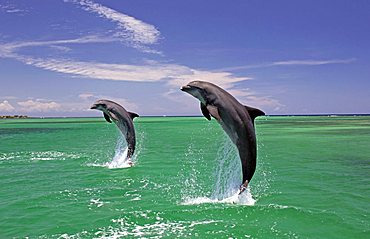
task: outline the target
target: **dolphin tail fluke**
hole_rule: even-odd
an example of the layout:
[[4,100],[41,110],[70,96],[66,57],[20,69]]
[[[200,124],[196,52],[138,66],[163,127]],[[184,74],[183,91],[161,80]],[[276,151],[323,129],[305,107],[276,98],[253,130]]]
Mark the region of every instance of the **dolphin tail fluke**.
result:
[[131,112],[128,112],[128,113],[132,120],[133,119],[137,117],[139,117],[139,115],[135,113]]
[[247,188],[249,183],[247,179],[243,184],[240,185],[240,190],[239,195],[244,192]]

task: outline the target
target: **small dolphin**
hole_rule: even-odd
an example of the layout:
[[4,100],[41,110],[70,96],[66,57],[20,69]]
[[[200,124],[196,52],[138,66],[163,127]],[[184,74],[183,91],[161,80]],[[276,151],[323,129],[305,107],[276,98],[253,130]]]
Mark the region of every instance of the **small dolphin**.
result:
[[90,109],[96,109],[102,111],[105,118],[107,122],[112,123],[112,119],[123,135],[126,139],[128,148],[127,159],[131,159],[132,155],[134,154],[136,141],[135,132],[133,122],[134,117],[139,117],[138,114],[126,111],[122,106],[112,101],[102,99],[97,101],[92,105]]
[[241,185],[239,194],[245,191],[255,171],[256,165],[256,157],[257,153],[256,144],[256,138],[254,126],[254,119],[258,116],[266,115],[265,113],[258,109],[243,105],[237,101],[234,97],[223,89],[211,83],[202,81],[192,81],[180,89],[200,100],[200,107],[203,115],[209,120],[211,120],[211,116],[216,119],[238,149],[242,167],[243,180]]

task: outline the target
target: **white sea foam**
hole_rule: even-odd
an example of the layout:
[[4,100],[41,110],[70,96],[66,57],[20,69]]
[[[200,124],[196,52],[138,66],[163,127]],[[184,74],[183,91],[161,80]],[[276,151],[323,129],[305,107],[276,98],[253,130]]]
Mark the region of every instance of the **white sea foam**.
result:
[[45,161],[56,160],[75,159],[79,157],[79,156],[74,154],[61,152],[55,151],[46,151],[44,152],[31,152],[30,155],[30,159],[32,160],[39,161],[37,160]]
[[[162,219],[149,223],[138,224],[133,222],[131,222],[124,217],[124,218],[113,219],[111,220],[114,225],[98,229],[94,231],[83,231],[75,234],[71,234],[65,233],[58,235],[54,235],[58,238],[65,239],[88,238],[100,239],[104,239],[133,238],[151,238],[155,239],[164,238],[189,238],[198,237],[196,230],[197,227],[203,225],[222,223],[222,220],[214,220],[192,221],[166,221]],[[50,238],[48,237],[41,237],[44,238]]]
[[194,221],[190,222],[186,222],[182,221],[176,222],[164,221],[160,220],[153,223],[142,224],[142,225],[127,222],[126,218],[122,218],[114,220],[113,218],[112,222],[118,224],[120,227],[110,227],[101,229],[94,233],[94,238],[104,239],[113,238],[131,237],[144,238],[175,238],[173,237],[182,238],[191,236],[193,231],[196,226],[201,225],[210,224],[214,224],[223,221],[216,220]]
[[13,154],[15,153],[11,153],[5,154],[7,153],[1,153],[0,156],[0,161],[11,160],[16,158],[17,157]]
[[209,203],[214,203],[212,204],[218,203],[233,204],[242,205],[253,206],[257,200],[253,199],[252,195],[249,190],[248,188],[246,191],[239,195],[238,191],[233,194],[230,196],[224,198],[218,199],[220,198],[201,197],[193,198],[188,198],[181,204],[184,205],[195,205]]
[[53,160],[64,160],[63,153],[59,152],[48,151],[46,152],[32,152],[31,155],[31,160],[46,160],[44,161]]
[[97,199],[90,199],[89,208],[90,209],[94,208],[92,207],[97,207],[97,208],[101,207],[108,202],[104,202],[99,198]]

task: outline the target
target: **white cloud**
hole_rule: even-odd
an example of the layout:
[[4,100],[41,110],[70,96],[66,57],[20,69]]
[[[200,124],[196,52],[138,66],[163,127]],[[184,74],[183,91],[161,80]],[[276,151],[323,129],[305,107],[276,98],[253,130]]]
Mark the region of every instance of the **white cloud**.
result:
[[228,92],[240,100],[241,103],[250,106],[262,109],[266,109],[274,111],[278,111],[285,107],[285,105],[281,104],[278,100],[274,99],[269,96],[260,96],[255,92],[252,91],[248,89],[232,89],[228,90]]
[[95,35],[88,35],[90,36],[79,37],[81,38],[69,39],[60,40],[44,41],[33,41],[15,42],[4,44],[0,44],[0,57],[19,58],[21,59],[23,57],[16,53],[19,49],[23,48],[28,47],[47,46],[55,48],[55,47],[60,48],[60,47],[65,48],[64,46],[58,46],[60,45],[71,44],[75,44],[98,43],[103,43],[117,41],[116,39],[108,37],[104,37]]
[[83,94],[79,94],[78,97],[83,100],[88,100],[94,98],[94,94],[88,93],[81,93]]
[[0,112],[9,112],[14,111],[15,108],[6,100],[2,101],[4,102],[0,102]]
[[267,112],[267,110],[270,111],[278,112],[282,110],[287,106],[281,103],[276,99],[274,99],[270,97],[264,97],[252,96],[248,98],[248,101],[245,101],[249,104],[248,105],[258,108],[263,109],[263,111]]
[[294,60],[278,61],[274,62],[257,64],[241,66],[229,67],[218,69],[221,71],[234,71],[248,69],[262,68],[280,66],[316,66],[320,65],[337,64],[348,64],[353,62],[356,61],[356,58],[351,58],[347,59],[341,59],[321,60]]
[[53,101],[49,102],[45,102],[38,100],[29,100],[25,101],[17,102],[18,105],[22,107],[21,108],[20,110],[26,112],[40,112],[57,111],[61,109],[61,105],[60,104]]
[[91,105],[97,100],[102,99],[107,99],[115,102],[123,106],[126,110],[131,111],[136,111],[139,109],[139,105],[124,98],[108,96],[104,95],[96,95],[92,93],[83,93],[78,95],[78,99],[79,97],[81,101],[74,103],[63,105],[64,110],[67,111],[85,111],[89,110]]
[[126,43],[127,45],[147,53],[161,53],[151,49],[147,46],[154,44],[158,42],[160,36],[160,32],[154,26],[137,19],[128,15],[124,14],[102,5],[89,0],[65,0],[65,2],[71,2],[79,5],[85,10],[89,12],[98,14],[101,17],[113,22],[117,24],[117,29],[114,35]]
[[58,102],[46,99],[38,99],[30,98],[22,100],[18,100],[14,106],[12,105],[5,99],[2,103],[0,100],[0,112],[11,112],[28,113],[32,115],[39,113],[55,113],[59,112],[66,113],[64,112],[75,113],[88,112],[93,113],[94,111],[90,109],[91,105],[98,99],[108,99],[118,103],[122,105],[126,110],[131,111],[139,111],[139,105],[128,100],[124,98],[102,95],[90,93],[82,93],[77,96],[71,100],[62,102]]

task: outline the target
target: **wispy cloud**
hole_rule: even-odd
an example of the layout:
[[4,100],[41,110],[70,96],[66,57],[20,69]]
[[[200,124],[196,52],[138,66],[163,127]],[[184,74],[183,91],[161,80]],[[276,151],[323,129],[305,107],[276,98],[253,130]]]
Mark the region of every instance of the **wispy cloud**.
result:
[[178,87],[192,80],[200,80],[209,81],[219,85],[225,88],[230,88],[237,82],[251,79],[247,77],[238,77],[228,72],[215,72],[195,69],[182,65],[176,64],[148,63],[141,65],[119,64],[113,64],[90,62],[56,59],[46,59],[26,57],[22,57],[18,56],[17,59],[27,64],[35,66],[43,69],[61,73],[70,74],[81,77],[105,80],[127,81],[142,82],[157,82],[162,81],[173,87]]
[[21,57],[21,56],[17,54],[17,51],[22,48],[30,47],[47,46],[55,48],[56,47],[66,47],[62,45],[75,44],[98,43],[105,43],[109,42],[118,41],[117,40],[113,38],[105,37],[94,35],[88,35],[90,36],[79,37],[81,38],[69,39],[58,40],[44,41],[32,41],[14,42],[3,44],[0,45],[0,57],[4,57],[15,58]]
[[0,12],[4,12],[10,14],[16,14],[21,15],[26,12],[27,12],[27,10],[19,8],[16,5],[12,4],[0,4]]
[[[233,90],[234,95],[245,102],[253,101],[251,102],[263,102],[263,106],[267,105],[274,108],[282,106],[278,102],[266,97],[258,97],[254,94],[245,95],[246,90],[234,90],[236,83],[252,79],[247,77],[236,76],[230,72],[222,71],[214,71],[195,69],[184,65],[171,63],[162,63],[155,61],[144,61],[140,64],[112,64],[95,62],[79,61],[68,59],[39,58],[21,55],[16,52],[22,47],[47,46],[56,46],[70,44],[78,44],[110,41],[113,39],[107,39],[94,36],[80,38],[50,41],[45,41],[19,42],[0,45],[0,56],[12,58],[22,62],[42,69],[60,73],[67,74],[77,77],[105,80],[136,82],[159,82],[167,84],[166,91],[162,96],[176,102],[184,104],[191,103],[189,99],[178,91],[179,87],[193,80],[199,80],[208,81],[228,90]],[[90,103],[98,98],[107,98],[120,102],[125,105],[134,110],[138,108],[135,104],[124,99],[113,99],[110,97],[86,93],[79,96],[80,102],[61,105],[58,110],[71,112],[76,111],[84,111],[88,109]],[[39,108],[32,108],[33,111]],[[259,106],[262,104],[254,104]]]
[[256,64],[240,66],[230,67],[219,69],[221,71],[233,71],[249,69],[262,68],[272,67],[279,66],[316,66],[320,65],[337,64],[347,64],[355,62],[358,59],[354,58],[350,58],[348,59],[341,59],[321,60],[293,60],[279,61],[267,63]]
[[160,33],[154,25],[149,24],[130,16],[89,0],[65,0],[65,2],[71,2],[79,5],[83,9],[89,12],[97,14],[101,17],[106,19],[112,22],[116,23],[117,27],[114,36],[120,39],[128,45],[141,51],[149,53],[160,53],[160,52],[149,48],[149,44],[150,45],[157,43],[160,38]]
[[356,61],[356,59],[354,58],[350,58],[348,59],[343,59],[325,60],[299,60],[281,61],[273,62],[272,64],[273,66],[286,65],[284,66],[293,65],[318,65],[337,64],[347,64]]
[[234,83],[250,79],[247,77],[238,77],[228,72],[218,72],[196,69],[178,64],[173,64],[161,63],[154,61],[147,61],[140,64],[111,64],[94,62],[78,61],[67,59],[39,58],[17,54],[18,50],[25,47],[46,46],[56,46],[70,44],[77,44],[113,41],[114,39],[104,38],[96,36],[81,37],[83,38],[46,41],[39,41],[17,42],[0,45],[0,57],[12,58],[32,66],[47,70],[81,77],[105,80],[134,81],[137,82],[152,82],[165,81],[171,86],[178,87],[192,80],[203,80],[212,82],[226,88],[231,88]]
[[0,100],[14,100],[19,98],[15,96],[0,96]]

